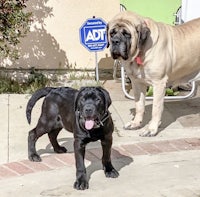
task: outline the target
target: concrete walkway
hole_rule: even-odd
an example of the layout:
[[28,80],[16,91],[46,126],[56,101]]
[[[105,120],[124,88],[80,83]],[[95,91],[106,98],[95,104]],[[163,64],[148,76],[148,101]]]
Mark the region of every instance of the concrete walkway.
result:
[[[37,149],[43,160],[40,164],[27,161],[27,135],[29,130],[35,126],[40,114],[40,109],[42,100],[38,102],[33,111],[32,119],[32,123],[29,127],[25,117],[25,110],[29,95],[0,95],[0,108],[2,112],[0,115],[1,135],[0,152],[0,196],[4,197],[21,196],[37,197],[42,196],[100,196],[109,195],[122,197],[123,196],[130,197],[134,196],[149,197],[163,196],[176,197],[200,197],[200,109],[199,88],[196,97],[186,100],[180,101],[166,102],[160,132],[156,137],[148,138],[139,137],[139,131],[127,131],[123,130],[123,125],[133,117],[134,104],[132,100],[126,99],[121,89],[121,84],[110,80],[103,85],[110,93],[113,102],[110,108],[115,126],[113,149],[112,153],[113,165],[119,170],[120,176],[116,179],[107,179],[104,175],[101,164],[101,147],[99,142],[92,143],[87,146],[86,163],[89,181],[89,189],[85,191],[77,191],[73,189],[73,183],[75,179],[75,171],[72,134],[63,130],[59,136],[59,143],[65,146],[68,150],[68,154],[57,154],[53,153],[52,148],[46,135],[38,140]],[[146,102],[146,111],[144,125],[150,120],[151,114],[151,101]]]

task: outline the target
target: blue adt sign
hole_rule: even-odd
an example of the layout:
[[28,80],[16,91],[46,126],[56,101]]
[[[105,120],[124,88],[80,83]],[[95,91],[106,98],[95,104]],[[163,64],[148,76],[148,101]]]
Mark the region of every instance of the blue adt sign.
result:
[[85,47],[90,51],[101,51],[107,46],[106,27],[106,23],[100,18],[93,18],[86,20],[80,28],[79,32],[80,34],[80,40],[81,44]]

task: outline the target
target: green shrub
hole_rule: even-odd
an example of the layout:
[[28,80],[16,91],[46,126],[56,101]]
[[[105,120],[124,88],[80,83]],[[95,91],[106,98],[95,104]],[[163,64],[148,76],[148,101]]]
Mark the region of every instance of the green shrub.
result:
[[5,93],[17,93],[21,94],[26,93],[32,93],[41,88],[47,86],[50,82],[44,74],[35,71],[31,71],[31,72],[28,78],[25,82],[21,83],[16,79],[17,80],[12,79],[7,75],[0,75],[0,94]]

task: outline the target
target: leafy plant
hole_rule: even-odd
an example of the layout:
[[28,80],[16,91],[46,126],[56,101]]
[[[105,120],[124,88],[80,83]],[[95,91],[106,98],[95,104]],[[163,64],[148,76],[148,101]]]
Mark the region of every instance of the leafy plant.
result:
[[20,93],[18,94],[25,93],[32,93],[36,91],[38,89],[46,86],[50,83],[48,79],[41,73],[39,73],[34,70],[34,71],[32,70],[26,82],[20,83],[16,80],[12,79],[7,75],[0,75],[0,94],[5,93]]
[[[179,91],[175,91],[171,88],[166,88],[165,96],[177,96],[179,93]],[[153,96],[153,86],[149,86],[147,91],[146,96]]]
[[38,72],[33,68],[31,68],[30,75],[28,76],[27,85],[29,86],[33,85],[38,88],[42,88],[42,87],[46,86],[46,85],[48,82],[47,76],[46,78],[45,75],[39,72]]
[[16,46],[20,43],[20,38],[26,36],[30,28],[31,20],[31,13],[29,12],[25,12],[26,4],[27,0],[1,0],[0,3],[0,57],[5,58],[5,57],[9,57],[12,59],[16,59],[20,56],[18,56],[18,51]]

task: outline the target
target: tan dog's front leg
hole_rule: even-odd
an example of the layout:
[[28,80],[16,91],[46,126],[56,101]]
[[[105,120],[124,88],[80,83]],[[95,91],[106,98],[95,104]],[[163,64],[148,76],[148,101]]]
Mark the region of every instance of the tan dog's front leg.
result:
[[145,84],[137,83],[133,80],[131,80],[132,84],[133,94],[134,92],[135,106],[136,110],[134,120],[131,121],[126,124],[125,123],[124,129],[129,130],[133,130],[137,129],[141,127],[144,114],[145,110],[145,102],[146,90],[146,86]]
[[163,81],[159,81],[153,84],[153,100],[152,113],[152,117],[150,122],[143,132],[139,134],[141,135],[139,136],[144,136],[151,137],[157,135],[158,131],[158,127],[159,127],[161,123],[161,119],[164,105],[164,101],[165,91],[166,83],[164,79]]

